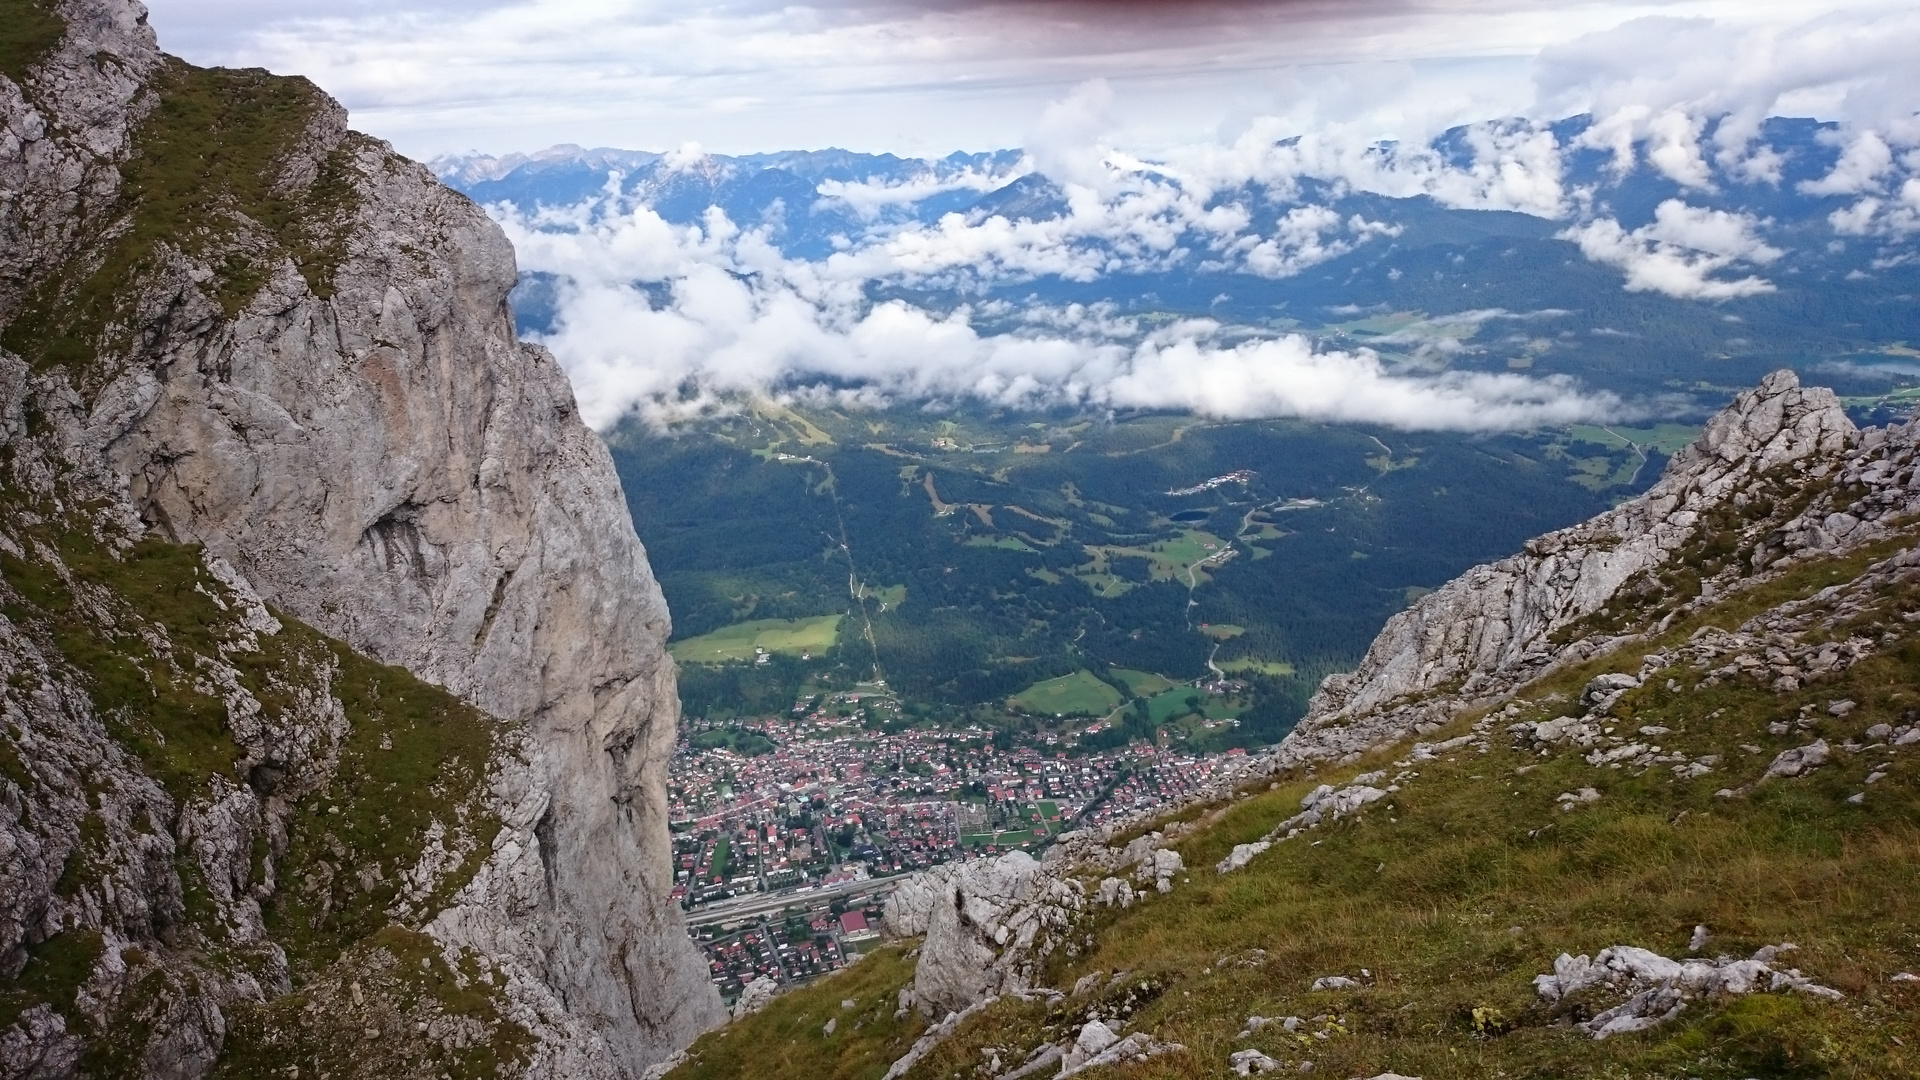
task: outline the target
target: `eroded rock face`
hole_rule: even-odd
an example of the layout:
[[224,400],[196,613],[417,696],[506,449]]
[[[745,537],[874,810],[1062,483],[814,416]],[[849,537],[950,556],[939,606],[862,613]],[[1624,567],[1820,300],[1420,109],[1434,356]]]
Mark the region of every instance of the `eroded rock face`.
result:
[[1832,474],[1858,433],[1830,389],[1801,387],[1791,370],[1773,373],[1714,417],[1696,442],[1673,457],[1660,481],[1646,493],[1586,522],[1530,541],[1521,554],[1471,569],[1388,621],[1354,672],[1329,676],[1311,701],[1308,712],[1290,742],[1317,744],[1315,757],[1338,757],[1398,736],[1426,717],[1394,714],[1394,704],[1441,691],[1459,698],[1486,697],[1533,677],[1563,655],[1552,635],[1609,605],[1625,583],[1662,565],[1696,535],[1705,515],[1731,502],[1761,477],[1809,462]]
[[502,717],[529,723],[539,772],[506,817],[515,835],[458,906],[434,923],[446,939],[532,964],[572,1017],[606,1039],[616,1059],[651,1062],[715,1021],[720,1010],[670,896],[664,772],[678,720],[673,668],[664,651],[668,613],[633,530],[606,450],[578,418],[565,376],[545,351],[516,341],[504,297],[516,278],[511,246],[479,210],[416,167],[369,143],[354,152],[367,184],[358,232],[382,240],[340,267],[334,297],[317,301],[291,266],[283,267],[243,315],[224,325],[200,311],[210,333],[173,338],[157,369],[129,374],[102,396],[125,395],[129,425],[95,434],[142,516],[176,540],[202,543],[231,562],[275,604],[381,660],[403,666]]
[[[45,347],[28,322],[72,315],[48,290],[87,278],[125,227],[123,170],[178,66],[161,54],[134,0],[64,0],[68,38],[20,81],[0,80],[0,326],[23,354],[1,356],[13,443],[30,440],[37,452],[14,460],[48,490],[83,483],[103,520],[204,549],[236,587],[386,663],[402,666],[517,727],[512,754],[495,762],[488,801],[502,827],[478,873],[425,927],[442,945],[486,956],[505,976],[512,1007],[538,1037],[529,1071],[570,1077],[634,1075],[725,1017],[672,898],[664,775],[678,718],[673,666],[663,650],[669,621],[603,446],[579,418],[564,374],[546,351],[517,341],[505,299],[516,272],[507,240],[475,206],[381,144],[346,131],[344,111],[317,93],[274,161],[276,195],[328,215],[296,244],[240,211],[223,212],[201,246],[161,243],[143,255],[83,365]],[[201,837],[234,837],[242,864],[258,817],[245,793]],[[262,749],[262,762],[280,776],[309,759]],[[242,287],[225,277],[236,263],[258,278]],[[166,904],[132,889],[127,903]]]
[[68,31],[53,55],[37,68],[28,101],[29,87],[0,75],[0,190],[8,193],[0,201],[0,321],[10,320],[33,283],[66,259],[89,218],[107,210],[122,188],[118,165],[127,153],[130,132],[152,107],[144,86],[162,61],[142,5],[135,3],[69,3],[59,5]]
[[923,1010],[942,1013],[963,1010],[984,998],[1030,987],[1033,969],[1054,944],[1052,936],[1067,927],[1085,904],[1081,886],[1023,852],[1016,851],[991,859],[952,864],[915,879],[936,898],[927,915],[926,936],[915,972],[914,995]]

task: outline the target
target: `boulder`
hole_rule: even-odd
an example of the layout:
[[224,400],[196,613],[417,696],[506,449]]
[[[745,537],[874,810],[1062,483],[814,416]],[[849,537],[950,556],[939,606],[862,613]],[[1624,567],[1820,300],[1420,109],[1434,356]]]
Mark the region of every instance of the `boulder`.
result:
[[1825,739],[1818,739],[1814,743],[1782,752],[1772,761],[1762,778],[1789,778],[1801,776],[1826,763],[1831,755],[1831,750]]
[[778,983],[771,977],[763,975],[755,978],[744,987],[741,995],[732,1006],[731,1015],[735,1020],[756,1012],[763,1008],[775,998],[779,991]]
[[1348,976],[1340,975],[1318,977],[1312,983],[1310,989],[1315,992],[1358,989],[1363,985],[1360,981]]
[[914,994],[921,1011],[933,1014],[964,1009],[987,997],[1030,987],[1033,968],[1054,947],[1056,935],[1070,924],[1085,904],[1080,884],[1018,850],[994,858],[947,865],[928,875],[919,887],[936,887],[938,900],[932,907],[915,972]]
[[1576,1025],[1598,1039],[1653,1027],[1679,1015],[1692,1001],[1788,989],[1826,998],[1839,998],[1839,992],[1812,982],[1795,969],[1776,967],[1775,959],[1796,947],[1785,944],[1763,948],[1747,959],[1724,957],[1713,960],[1676,961],[1640,947],[1618,946],[1603,950],[1594,957],[1562,955],[1555,961],[1554,973],[1535,977],[1536,994],[1551,1007],[1570,997],[1595,988],[1628,995],[1626,1000]]
[[1229,1065],[1236,1074],[1243,1077],[1259,1073],[1279,1070],[1282,1066],[1279,1062],[1262,1052],[1254,1049],[1246,1049],[1232,1052],[1229,1056]]
[[1272,841],[1262,840],[1249,843],[1235,845],[1228,856],[1216,864],[1216,873],[1225,874],[1245,867],[1253,858],[1269,849],[1272,845]]

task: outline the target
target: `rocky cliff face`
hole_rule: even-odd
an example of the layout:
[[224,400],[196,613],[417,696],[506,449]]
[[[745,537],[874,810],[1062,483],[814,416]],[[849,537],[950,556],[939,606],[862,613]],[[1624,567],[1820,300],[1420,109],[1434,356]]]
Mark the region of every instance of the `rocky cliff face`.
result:
[[[628,1076],[723,1017],[671,897],[663,775],[678,717],[664,608],[602,446],[578,418],[565,378],[547,353],[516,340],[504,297],[516,277],[511,249],[481,211],[381,144],[347,131],[343,110],[302,80],[190,68],[159,53],[141,7],[129,0],[6,0],[6,18],[39,33],[8,44],[0,91],[0,369],[9,491],[6,658],[49,675],[42,702],[14,683],[4,692],[21,774],[8,773],[7,899],[0,903],[0,978],[29,978],[47,941],[100,935],[72,1003],[23,1002],[2,1040],[61,1076],[107,1026],[140,954],[177,985],[168,1000],[197,1017],[158,1024],[198,1044],[168,1051],[157,1033],[137,1051],[152,1074],[202,1075],[237,1045],[223,1012],[261,1008],[297,985],[302,1006],[360,1016],[398,959],[466,986],[482,970],[492,1003],[434,1036],[536,1075]],[[215,725],[235,746],[167,777],[133,750],[74,635],[86,629],[96,648],[168,665],[220,704]],[[410,750],[444,755],[414,833],[399,827],[403,780],[349,801],[343,764]],[[207,642],[182,641],[185,607],[153,607],[116,562],[89,572],[97,548],[120,560],[161,551],[180,588],[215,604]],[[222,933],[260,957],[245,977],[212,978],[195,933],[178,932],[198,885],[173,864],[195,850]],[[93,817],[58,800],[125,782],[125,798],[97,798],[102,869],[94,882],[66,873]],[[430,700],[471,737],[459,747],[411,743],[422,725],[395,722],[407,694]],[[342,885],[369,855],[344,828],[303,819],[342,809],[367,821],[363,846],[403,848],[365,889]],[[361,956],[338,907],[369,907],[366,933],[407,932]],[[120,637],[60,621],[87,594]],[[346,937],[318,950],[285,940],[293,924]],[[405,1034],[454,1014],[416,1017],[396,1005],[388,1019]],[[293,882],[279,865],[317,845],[308,877]],[[61,598],[22,587],[41,568],[60,581]],[[341,682],[385,666],[374,690]],[[105,904],[149,912],[134,921],[109,917]]]
[[[1740,536],[1764,548],[1773,532],[1776,560],[1789,544],[1818,551],[1865,540],[1873,530],[1811,533],[1833,511],[1831,487],[1863,449],[1859,435],[1830,389],[1801,387],[1792,371],[1779,371],[1739,397],[1709,423],[1699,440],[1673,457],[1659,482],[1646,493],[1586,522],[1535,539],[1515,556],[1472,569],[1389,620],[1354,672],[1327,678],[1283,751],[1335,758],[1436,725],[1461,709],[1509,691],[1556,665],[1580,660],[1618,643],[1606,630],[1630,609],[1665,601],[1670,612],[1767,568],[1765,562],[1735,566],[1725,561]],[[1873,445],[1912,441],[1911,431],[1877,433]]]

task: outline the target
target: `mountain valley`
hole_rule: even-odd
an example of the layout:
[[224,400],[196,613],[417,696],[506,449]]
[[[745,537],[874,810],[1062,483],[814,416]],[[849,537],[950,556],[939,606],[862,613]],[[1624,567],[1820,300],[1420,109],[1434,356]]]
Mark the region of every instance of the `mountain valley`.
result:
[[[1096,722],[1137,697],[1124,672],[1147,672],[1179,685],[1215,678],[1246,684],[1231,729],[1178,731],[1195,750],[1266,744],[1287,731],[1324,675],[1349,668],[1390,613],[1462,570],[1645,487],[1690,429],[1587,429],[1508,436],[1421,435],[1286,421],[1224,423],[1162,415],[1108,417],[808,409],[762,403],[741,415],[686,423],[660,434],[633,422],[608,436],[629,502],[675,615],[682,697],[689,717],[780,713],[798,697],[883,681],[903,703],[899,722],[984,723],[1032,734],[1063,716]],[[1091,670],[1091,692],[1023,708],[1023,693]],[[1154,734],[1165,719],[1130,718],[1088,747]],[[816,626],[756,648],[748,630]]]
[[[1912,1074],[1914,751],[1920,740],[1910,605],[1914,583],[1913,427],[1854,431],[1828,391],[1803,391],[1783,372],[1715,419],[1653,489],[1590,523],[1531,541],[1525,552],[1462,578],[1395,617],[1349,681],[1329,684],[1296,732],[1180,811],[1064,837],[1041,861],[1017,853],[934,872],[889,900],[888,919],[911,939],[703,1038],[670,1077],[747,1077],[774,1063],[787,1076],[1093,1076],[1186,1077],[1305,1071],[1342,1076],[1891,1076]],[[1464,635],[1488,630],[1456,604],[1505,603],[1489,574],[1537,581],[1508,639],[1466,652]],[[1406,661],[1445,641],[1452,670],[1413,669]]]
[[[1147,1080],[1306,1075],[1370,1080],[1894,1078],[1920,1067],[1920,221],[1920,129],[1774,116],[1564,110],[1346,147],[1313,132],[1136,155],[1050,127],[1106,88],[1085,82],[1043,116],[1032,147],[924,158],[833,149],[738,155],[598,149],[408,160],[308,79],[169,56],[139,0],[0,0],[0,1080],[576,1080]],[[299,9],[282,32],[345,32],[363,13]],[[485,5],[461,16],[492,35],[531,7]],[[316,49],[313,70],[339,73],[364,44]],[[383,80],[439,61],[379,51]],[[396,41],[422,12],[379,12]]]

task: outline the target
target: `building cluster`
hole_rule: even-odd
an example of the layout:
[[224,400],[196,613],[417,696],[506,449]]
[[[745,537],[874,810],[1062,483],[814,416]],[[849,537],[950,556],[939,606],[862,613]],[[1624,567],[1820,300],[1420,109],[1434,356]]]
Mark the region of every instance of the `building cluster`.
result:
[[[898,703],[887,694],[857,692],[802,699],[787,716],[686,724],[669,772],[669,804],[676,864],[675,896],[685,905],[717,988],[730,1000],[758,976],[787,986],[839,969],[877,941],[881,905],[896,876],[962,857],[1038,848],[1060,833],[1173,803],[1206,783],[1230,755],[1196,755],[1142,744],[1075,756],[1059,734],[1007,742],[984,728],[875,730],[866,721],[898,716]],[[759,738],[695,738],[726,726]],[[770,745],[772,749],[749,755],[731,747]]]
[[869,894],[847,898],[810,900],[804,896],[783,910],[693,928],[694,937],[706,956],[712,981],[729,1003],[738,997],[748,984],[763,976],[783,987],[800,984],[842,968],[879,941],[880,896]]
[[1243,469],[1210,478],[1194,486],[1170,490],[1164,493],[1169,496],[1184,496],[1198,494],[1231,483],[1248,484],[1258,475],[1253,470]]
[[1142,745],[1072,756],[1056,734],[997,744],[992,732],[976,726],[955,730],[910,729],[891,732],[867,728],[865,717],[896,715],[898,704],[885,695],[844,694],[799,702],[789,716],[723,722],[758,737],[750,744],[773,749],[749,755],[723,745],[702,749],[693,737],[720,724],[690,720],[669,770],[669,809],[674,838],[675,895],[690,910],[751,894],[823,888],[866,877],[881,878],[933,866],[966,855],[1038,848],[1059,833],[1173,800],[1207,781],[1222,759]]

